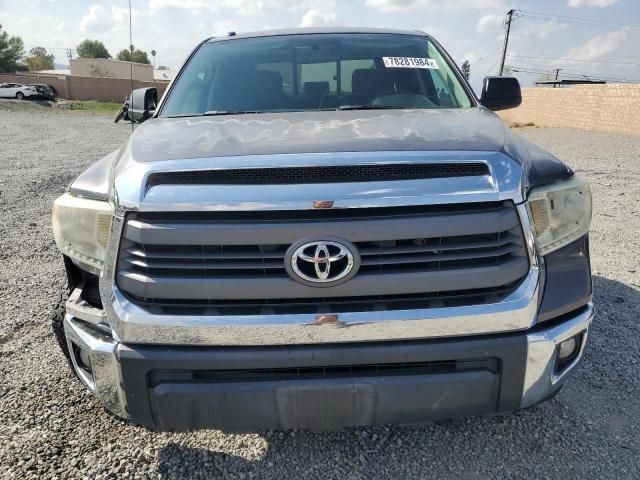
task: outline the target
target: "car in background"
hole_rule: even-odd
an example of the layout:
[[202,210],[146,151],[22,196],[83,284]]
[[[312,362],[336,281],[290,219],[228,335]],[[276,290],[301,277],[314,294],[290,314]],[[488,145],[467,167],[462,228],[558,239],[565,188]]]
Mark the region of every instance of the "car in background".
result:
[[37,99],[49,100],[54,101],[56,98],[56,90],[52,86],[44,84],[33,84],[29,86],[35,87],[37,91]]
[[36,98],[38,95],[37,87],[25,85],[12,83],[5,83],[0,85],[0,98],[15,98],[19,100],[26,98]]

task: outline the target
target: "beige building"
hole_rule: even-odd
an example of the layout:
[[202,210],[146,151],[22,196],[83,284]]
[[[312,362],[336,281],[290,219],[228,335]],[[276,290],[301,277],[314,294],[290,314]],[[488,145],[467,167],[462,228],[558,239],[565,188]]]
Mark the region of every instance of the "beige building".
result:
[[153,67],[147,64],[135,63],[111,59],[93,58],[79,58],[70,60],[70,76],[124,79],[131,79],[131,67],[133,64],[133,76],[134,80],[150,82],[154,82],[154,74]]

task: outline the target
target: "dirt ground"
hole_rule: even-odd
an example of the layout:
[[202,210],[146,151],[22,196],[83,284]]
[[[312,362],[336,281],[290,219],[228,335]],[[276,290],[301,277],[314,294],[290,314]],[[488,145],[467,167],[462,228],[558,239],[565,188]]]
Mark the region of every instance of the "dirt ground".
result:
[[550,402],[510,416],[462,419],[417,427],[357,428],[335,433],[269,431],[250,435],[227,435],[217,431],[186,433],[154,433],[122,422],[108,414],[71,374],[51,332],[51,315],[64,281],[62,261],[53,241],[50,218],[52,200],[88,165],[121,144],[131,134],[128,124],[113,125],[111,117],[32,110],[8,111],[0,106],[0,376],[0,478],[103,478],[411,478],[522,479],[545,478],[640,478],[640,236],[640,138],[565,129],[517,129],[519,133],[549,149],[591,181],[595,201],[591,240],[597,314],[583,364],[559,395]]

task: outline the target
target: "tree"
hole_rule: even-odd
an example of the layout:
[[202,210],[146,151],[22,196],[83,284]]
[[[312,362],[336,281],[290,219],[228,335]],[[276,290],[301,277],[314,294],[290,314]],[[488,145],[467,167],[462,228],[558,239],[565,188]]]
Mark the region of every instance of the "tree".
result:
[[104,44],[101,41],[95,40],[86,39],[79,44],[76,48],[76,51],[79,58],[111,58],[111,56]]
[[2,25],[0,23],[0,72],[11,72],[24,68],[18,61],[24,56],[24,45],[22,39],[17,36],[13,36],[9,37],[8,33],[2,29]]
[[467,59],[462,63],[461,67],[462,73],[466,80],[469,81],[471,72],[471,68],[470,63]]
[[149,64],[151,63],[148,58],[147,53],[138,49],[134,49],[132,57],[130,50],[124,49],[117,53],[116,59],[124,61],[132,61],[138,63]]
[[45,47],[35,47],[30,50],[28,56],[24,60],[24,62],[27,66],[29,71],[52,70],[54,69],[54,54],[47,54]]

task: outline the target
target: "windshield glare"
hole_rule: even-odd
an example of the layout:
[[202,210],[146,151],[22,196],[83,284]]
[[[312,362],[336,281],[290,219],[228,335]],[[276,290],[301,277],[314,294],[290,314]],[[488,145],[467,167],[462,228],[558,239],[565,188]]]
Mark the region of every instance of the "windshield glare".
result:
[[472,106],[471,101],[451,67],[432,42],[425,36],[387,34],[305,34],[297,35],[252,38],[206,43],[194,55],[176,82],[164,105],[160,116],[181,116],[251,112],[279,112],[363,108],[409,108],[414,109],[468,108]]

